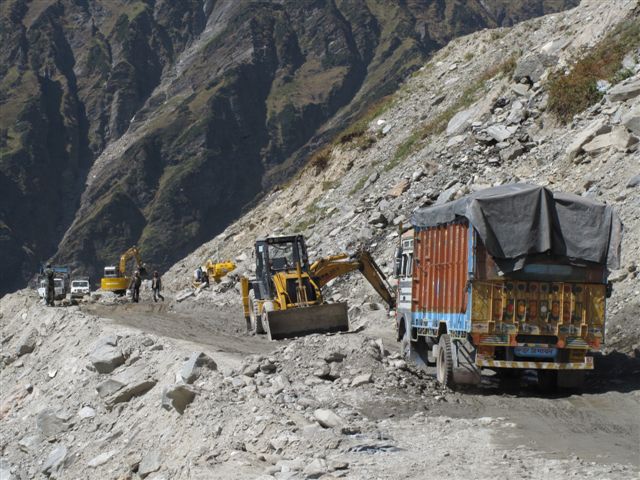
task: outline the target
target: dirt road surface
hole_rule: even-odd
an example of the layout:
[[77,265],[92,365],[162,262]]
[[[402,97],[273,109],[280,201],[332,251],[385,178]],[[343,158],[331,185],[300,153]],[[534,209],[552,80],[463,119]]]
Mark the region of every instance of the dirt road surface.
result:
[[[382,392],[374,398],[353,398],[353,406],[364,416],[381,421],[393,435],[395,442],[387,448],[379,445],[358,452],[356,457],[365,457],[377,464],[380,456],[385,458],[386,465],[379,473],[413,462],[414,468],[425,462],[421,457],[430,447],[442,452],[442,466],[452,462],[449,458],[463,445],[476,442],[483,443],[466,452],[480,462],[483,455],[508,461],[512,451],[526,451],[536,458],[606,466],[611,465],[625,465],[622,477],[631,474],[630,479],[640,471],[640,368],[638,362],[628,360],[622,367],[616,362],[605,358],[600,361],[600,373],[588,377],[586,392],[549,395],[538,391],[533,372],[507,384],[488,373],[479,388],[470,388],[442,395],[442,400],[428,408],[417,399],[399,399],[394,391]],[[237,365],[249,354],[268,354],[288,342],[270,342],[262,336],[250,336],[245,333],[241,313],[238,307],[220,307],[214,311],[180,310],[160,304],[88,305],[83,310],[122,325],[197,346],[225,359],[229,365]],[[356,335],[382,339],[389,350],[395,350],[394,333],[390,323],[370,325]],[[434,447],[434,438],[440,438],[451,427],[446,419],[456,422],[458,430],[468,422],[468,431],[458,431]],[[435,371],[427,370],[428,376],[435,377]],[[611,478],[620,478],[614,470]]]

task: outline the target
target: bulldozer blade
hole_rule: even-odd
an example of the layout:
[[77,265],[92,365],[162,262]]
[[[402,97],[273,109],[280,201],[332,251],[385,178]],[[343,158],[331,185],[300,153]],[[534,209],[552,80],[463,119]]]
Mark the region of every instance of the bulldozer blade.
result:
[[332,303],[306,307],[299,307],[286,310],[272,311],[268,312],[267,317],[267,325],[265,325],[269,339],[274,340],[307,335],[314,333],[325,333],[343,331],[349,331],[349,323],[346,303]]

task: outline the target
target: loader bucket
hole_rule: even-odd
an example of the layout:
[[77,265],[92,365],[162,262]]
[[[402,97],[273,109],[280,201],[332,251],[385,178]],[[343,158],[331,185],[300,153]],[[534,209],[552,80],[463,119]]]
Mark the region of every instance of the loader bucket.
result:
[[306,307],[293,308],[286,310],[279,310],[267,312],[267,325],[264,326],[266,330],[270,340],[274,340],[307,335],[314,333],[323,333],[343,331],[349,331],[349,323],[346,303],[332,303]]

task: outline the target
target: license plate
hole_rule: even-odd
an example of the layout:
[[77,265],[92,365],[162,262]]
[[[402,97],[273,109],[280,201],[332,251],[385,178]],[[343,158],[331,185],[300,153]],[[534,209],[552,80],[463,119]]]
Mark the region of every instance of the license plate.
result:
[[514,352],[516,356],[524,357],[547,358],[552,358],[556,356],[557,350],[556,348],[536,347],[516,347]]

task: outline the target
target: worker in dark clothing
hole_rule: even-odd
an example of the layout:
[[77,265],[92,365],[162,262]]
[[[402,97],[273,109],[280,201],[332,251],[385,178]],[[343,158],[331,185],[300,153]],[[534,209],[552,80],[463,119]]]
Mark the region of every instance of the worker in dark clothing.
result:
[[45,277],[46,281],[46,296],[45,298],[47,306],[54,306],[55,288],[55,284],[54,280],[55,274],[51,266],[51,264],[47,264],[46,268],[44,272]]
[[202,272],[201,283],[201,288],[207,288],[209,285],[209,279],[208,272],[204,271]]
[[158,271],[154,271],[152,279],[152,286],[153,296],[154,302],[157,302],[159,297],[161,299],[160,300],[164,301],[164,297],[160,294],[161,288],[161,278],[159,275]]
[[132,293],[132,301],[138,304],[139,300],[139,294],[142,280],[139,271],[136,270],[135,274],[132,277],[129,287]]

